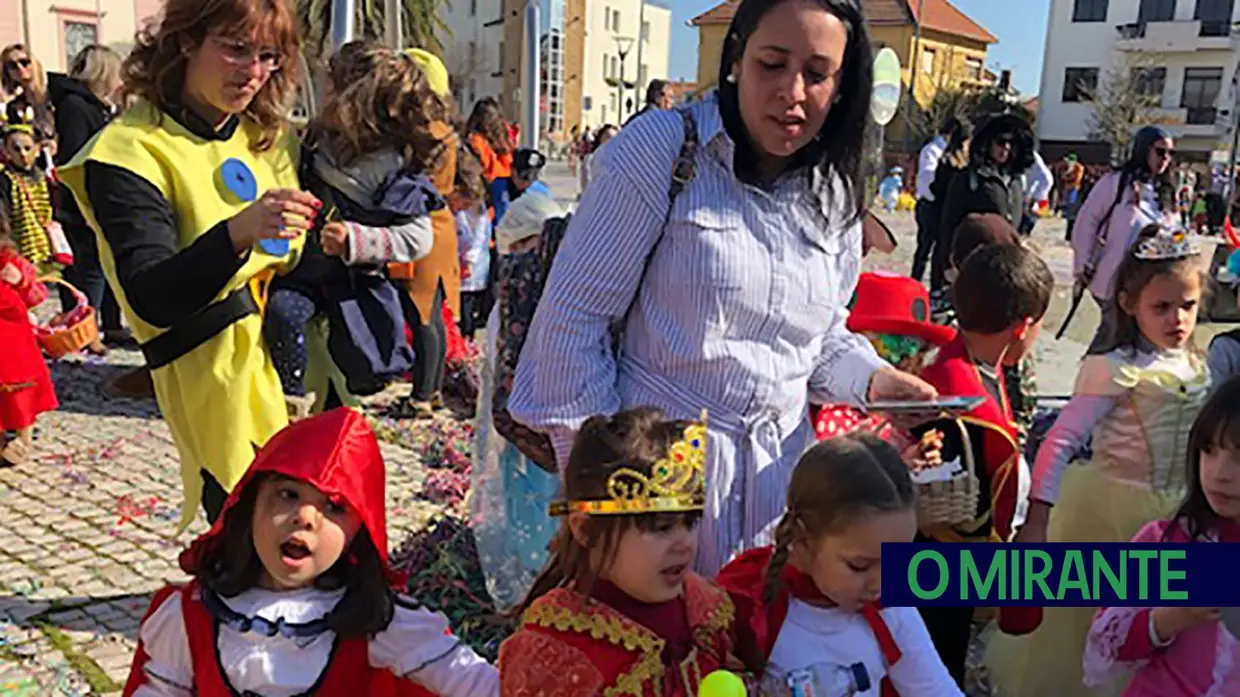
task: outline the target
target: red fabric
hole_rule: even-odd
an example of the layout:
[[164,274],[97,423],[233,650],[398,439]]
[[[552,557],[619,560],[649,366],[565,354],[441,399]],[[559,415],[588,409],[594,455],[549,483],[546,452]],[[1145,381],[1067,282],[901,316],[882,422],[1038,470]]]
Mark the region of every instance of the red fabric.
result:
[[46,300],[49,295],[49,291],[45,284],[39,281],[37,269],[30,261],[23,257],[11,248],[5,249],[0,248],[0,271],[9,265],[13,265],[21,273],[21,278],[13,287],[28,308],[34,308]]
[[445,361],[449,364],[458,363],[464,361],[468,354],[466,344],[450,308],[445,302],[442,309],[444,325],[446,329],[447,347]]
[[884,438],[891,427],[878,414],[869,414],[849,405],[833,405],[811,406],[811,420],[815,428],[815,433],[818,440],[826,440],[859,431],[873,433]]
[[942,345],[951,341],[956,335],[955,329],[931,322],[929,295],[924,285],[918,281],[909,277],[886,273],[867,272],[860,275],[847,322],[847,328],[855,332],[869,332],[921,338],[933,345]]
[[[1001,541],[1011,540],[1013,519],[1018,499],[1020,452],[1017,443],[1017,429],[1002,379],[997,380],[1003,404],[998,404],[984,387],[976,366],[969,355],[962,339],[958,338],[940,351],[934,363],[923,370],[921,377],[945,396],[981,396],[985,401],[966,415],[969,423],[984,429],[983,450],[986,462],[978,463],[985,468],[991,480],[991,520],[995,536]],[[1010,634],[1024,634],[1032,632],[1041,624],[1042,608],[1007,607],[1000,609],[998,625],[1003,632]]]
[[388,547],[385,514],[385,468],[376,438],[365,418],[357,411],[342,407],[292,424],[272,437],[225,502],[219,518],[209,531],[198,538],[179,556],[180,565],[187,574],[196,576],[204,555],[222,542],[221,535],[225,520],[245,489],[260,473],[273,473],[308,482],[330,497],[335,497],[357,511],[377,550],[394,587],[403,589],[405,579],[388,566]]
[[[575,592],[561,587],[538,599],[525,616],[521,628],[500,647],[501,697],[594,697],[616,686],[617,680],[641,664],[644,654],[641,645],[659,638],[655,633],[612,607],[594,599],[587,599]],[[693,642],[692,665],[682,661],[676,670],[662,667],[662,679],[645,679],[630,693],[645,697],[691,697],[698,693],[697,681],[717,670],[737,670],[741,667],[732,656],[732,646],[727,624],[729,604],[727,595],[704,579],[690,573],[685,585],[684,601]],[[553,626],[536,618],[551,614],[564,621]],[[593,632],[588,628],[605,626],[613,628],[620,638],[609,632]]]
[[[321,680],[312,694],[318,697],[350,697],[358,691],[359,683],[368,687],[362,694],[380,697],[434,697],[432,693],[406,680],[398,678],[388,670],[375,668],[369,663],[368,642],[365,638],[340,639]],[[196,581],[181,589],[171,585],[161,589],[155,596],[143,622],[174,592],[181,591],[182,612],[191,656],[196,697],[236,697],[229,685],[217,658],[215,619],[201,602],[200,589]],[[145,681],[144,667],[149,657],[140,641],[122,697],[130,697]]]
[[591,589],[591,596],[652,631],[663,639],[667,645],[664,656],[665,661],[678,663],[688,657],[693,639],[684,598],[680,597],[664,603],[651,604],[638,601],[610,582],[598,580]]
[[[766,574],[774,549],[769,546],[748,551],[740,555],[722,569],[716,581],[730,594],[736,609],[736,618],[733,627],[738,654],[750,670],[760,673],[764,669],[786,617],[791,597],[810,602],[830,602],[809,576],[787,564],[780,572],[781,585],[769,605],[762,600],[766,584]],[[900,661],[902,654],[881,614],[881,603],[876,602],[863,605],[861,612],[874,633],[888,667]],[[880,685],[880,697],[899,697],[899,693],[885,675]]]
[[49,371],[28,316],[28,308],[14,287],[0,281],[0,346],[4,356],[0,363],[0,430],[15,431],[31,427],[39,414],[57,409],[59,405]]

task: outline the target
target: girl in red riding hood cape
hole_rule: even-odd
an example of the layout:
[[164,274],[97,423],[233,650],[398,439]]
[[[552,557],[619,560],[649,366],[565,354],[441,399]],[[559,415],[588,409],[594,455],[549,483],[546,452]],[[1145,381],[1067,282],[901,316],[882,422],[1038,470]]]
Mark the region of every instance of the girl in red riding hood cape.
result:
[[498,672],[450,633],[446,619],[394,593],[402,578],[389,567],[385,526],[384,465],[375,436],[360,413],[342,408],[293,424],[272,438],[230,495],[216,524],[180,555],[181,568],[194,579],[186,585],[166,588],[157,594],[139,632],[140,640],[124,697],[231,697],[236,695],[395,696],[494,696],[499,690]]
[[818,443],[801,458],[792,474],[786,512],[776,529],[774,546],[744,552],[721,571],[717,582],[726,589],[736,605],[735,650],[748,669],[761,674],[764,695],[854,695],[858,697],[964,697],[939,657],[916,608],[883,608],[879,598],[882,543],[912,542],[918,529],[913,483],[895,448],[871,434],[858,433]]

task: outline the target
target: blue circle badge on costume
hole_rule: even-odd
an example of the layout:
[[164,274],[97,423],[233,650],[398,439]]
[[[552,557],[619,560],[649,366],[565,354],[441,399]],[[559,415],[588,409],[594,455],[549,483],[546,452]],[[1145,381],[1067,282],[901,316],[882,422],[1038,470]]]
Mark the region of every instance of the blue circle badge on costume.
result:
[[[224,188],[227,192],[242,202],[249,203],[254,202],[258,196],[258,186],[256,178],[248,166],[238,158],[229,158],[221,166],[218,173]],[[279,257],[287,255],[289,251],[289,241],[282,239],[265,239],[259,241],[258,245],[261,251],[269,255]]]

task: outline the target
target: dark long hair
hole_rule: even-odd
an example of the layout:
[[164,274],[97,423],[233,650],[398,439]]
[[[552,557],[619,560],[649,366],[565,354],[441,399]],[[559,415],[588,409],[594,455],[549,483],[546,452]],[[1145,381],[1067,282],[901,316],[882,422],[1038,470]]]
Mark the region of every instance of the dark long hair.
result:
[[[848,34],[837,94],[839,99],[832,107],[818,135],[795,155],[794,167],[817,167],[828,179],[833,172],[842,181],[845,196],[852,200],[850,222],[858,219],[865,208],[863,161],[873,82],[873,51],[857,0],[811,0],[841,21]],[[724,42],[718,76],[718,100],[724,126],[735,145],[734,167],[736,176],[747,183],[755,184],[757,158],[749,139],[740,111],[737,85],[728,81],[735,63],[741,60],[747,43],[765,15],[786,0],[740,0]],[[832,190],[830,195],[835,196],[840,192]]]
[[[395,595],[387,579],[379,553],[366,529],[362,527],[334,566],[314,580],[314,587],[326,590],[346,588],[344,596],[327,617],[329,627],[342,637],[365,637],[373,635],[386,628],[394,617]],[[220,543],[213,545],[204,552],[196,568],[186,568],[186,572],[196,577],[202,585],[223,597],[232,597],[257,586],[262,568],[262,563],[254,547],[252,523],[261,483],[281,475],[260,475],[247,484],[238,501],[226,512]]]
[[496,153],[502,155],[511,152],[515,149],[508,126],[498,101],[490,97],[486,97],[476,102],[466,122],[465,131],[465,138],[471,134],[476,133],[482,136]]
[[[658,460],[667,457],[672,445],[682,439],[691,422],[664,419],[658,409],[636,408],[620,412],[612,417],[596,416],[586,421],[576,437],[564,475],[564,495],[567,500],[604,500],[610,496],[608,484],[611,475],[623,467],[649,474]],[[650,531],[660,530],[669,521],[695,526],[702,516],[700,512],[686,513],[653,513],[626,515],[592,515],[586,521],[584,542],[575,538],[566,517],[550,546],[550,558],[525,599],[514,613],[517,617],[539,598],[557,588],[572,587],[587,595],[598,573],[590,564],[592,552],[600,552],[601,569],[613,563],[623,533],[632,528]]]
[[1164,212],[1175,210],[1175,185],[1172,174],[1172,168],[1168,167],[1162,174],[1156,175],[1149,169],[1148,156],[1152,146],[1161,140],[1171,138],[1170,134],[1155,126],[1147,126],[1140,129],[1134,138],[1132,151],[1129,157],[1117,170],[1120,178],[1115,202],[1112,206],[1111,214],[1115,205],[1123,202],[1126,193],[1131,190],[1136,195],[1135,186],[1140,183],[1152,183],[1155,189],[1160,210]]
[[1200,466],[1202,453],[1212,454],[1219,448],[1240,449],[1240,378],[1231,378],[1213,393],[1197,416],[1189,435],[1186,459],[1188,493],[1171,520],[1185,525],[1190,541],[1196,541],[1205,537],[1217,524],[1219,518],[1206,499],[1200,478]]

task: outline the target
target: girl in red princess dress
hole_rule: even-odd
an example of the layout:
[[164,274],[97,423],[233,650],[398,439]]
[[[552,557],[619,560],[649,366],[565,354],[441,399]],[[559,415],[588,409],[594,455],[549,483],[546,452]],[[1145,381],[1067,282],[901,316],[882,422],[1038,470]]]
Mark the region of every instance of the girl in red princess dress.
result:
[[343,407],[290,425],[268,442],[227,500],[215,525],[180,555],[180,567],[193,579],[186,585],[168,587],[157,593],[138,633],[139,642],[124,697],[219,697],[308,694],[318,697],[493,697],[499,690],[497,671],[450,633],[446,619],[395,593],[404,580],[389,567],[386,535],[384,465],[375,436],[361,413]]
[[703,423],[664,420],[656,409],[635,409],[588,420],[579,431],[564,476],[565,499],[550,505],[550,514],[566,517],[551,545],[551,557],[524,604],[521,627],[500,648],[501,697],[599,697],[618,693],[638,697],[695,697],[703,678],[717,670],[733,670],[742,667],[732,655],[729,633],[735,611],[726,593],[691,571],[697,550],[697,526],[704,508],[706,427]]
[[0,346],[4,355],[0,365],[0,439],[0,466],[22,465],[30,458],[34,426],[38,414],[56,409],[58,405],[49,371],[37,342],[28,311],[47,297],[47,289],[37,280],[35,267],[20,255],[11,236],[7,215],[0,209]]

